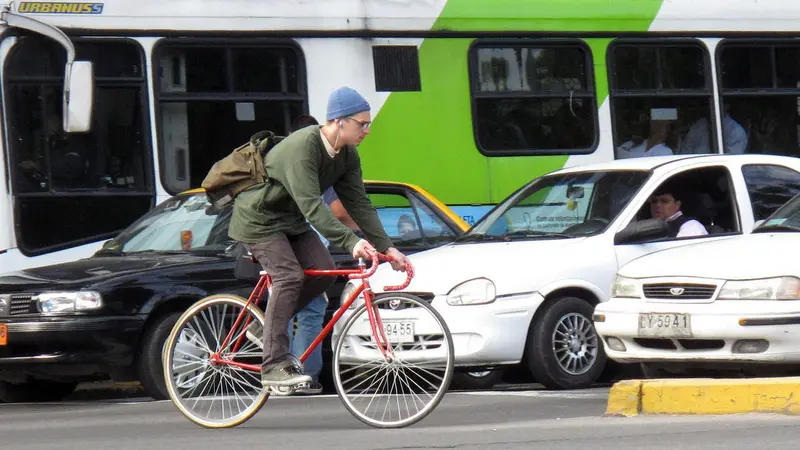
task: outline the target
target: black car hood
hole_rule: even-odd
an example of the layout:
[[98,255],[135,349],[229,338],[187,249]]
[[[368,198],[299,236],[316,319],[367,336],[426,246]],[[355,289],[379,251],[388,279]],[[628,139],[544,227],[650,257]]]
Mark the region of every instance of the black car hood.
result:
[[121,256],[97,256],[61,264],[32,268],[20,271],[3,274],[0,278],[0,292],[19,292],[38,287],[46,287],[84,285],[96,284],[110,278],[115,278],[129,274],[140,274],[147,271],[162,270],[166,268],[204,263],[230,257],[223,255],[217,255],[211,256],[186,253],[175,254],[148,253],[140,255],[132,254]]

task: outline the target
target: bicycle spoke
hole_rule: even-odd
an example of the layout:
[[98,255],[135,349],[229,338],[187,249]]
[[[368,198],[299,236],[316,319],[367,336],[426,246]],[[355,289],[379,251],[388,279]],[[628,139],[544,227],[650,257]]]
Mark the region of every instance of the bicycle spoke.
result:
[[[194,422],[207,427],[217,428],[234,426],[248,419],[262,406],[268,394],[261,384],[259,372],[228,364],[234,362],[260,360],[262,355],[257,346],[243,334],[248,330],[240,325],[254,321],[263,327],[263,316],[253,307],[247,308],[245,299],[221,295],[208,297],[191,308],[178,320],[169,337],[165,365],[170,396],[180,411]],[[243,339],[242,345],[235,352],[231,350],[239,338]],[[221,346],[225,339],[229,340],[225,347]],[[232,327],[239,318],[239,327]]]
[[[334,370],[337,389],[349,412],[364,422],[378,427],[400,427],[416,422],[429,413],[441,399],[449,384],[454,362],[451,337],[443,321],[428,304],[417,297],[407,294],[397,294],[394,304],[396,311],[386,307],[392,298],[387,295],[373,301],[375,316],[370,318],[366,306],[359,307],[349,319],[337,341],[334,353]],[[380,326],[378,333],[373,332],[372,319],[378,324],[401,320],[415,321],[416,336],[394,342],[383,342],[385,330]],[[398,307],[397,299],[401,299],[402,308]],[[386,350],[387,359],[381,349]]]

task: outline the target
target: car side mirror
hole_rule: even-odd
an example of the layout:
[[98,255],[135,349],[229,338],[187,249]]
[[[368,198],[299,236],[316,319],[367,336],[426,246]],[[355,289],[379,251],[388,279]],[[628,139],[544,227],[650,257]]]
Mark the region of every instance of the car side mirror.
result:
[[570,198],[575,199],[579,199],[584,198],[585,192],[583,187],[579,186],[569,185],[567,191],[567,197]]
[[615,245],[635,243],[664,238],[670,236],[670,228],[666,221],[655,219],[646,219],[648,220],[637,221],[630,224],[622,230],[615,234],[614,241]]
[[81,133],[90,131],[92,120],[94,85],[93,66],[91,61],[75,61],[65,67],[65,81],[63,96],[63,128],[66,133]]

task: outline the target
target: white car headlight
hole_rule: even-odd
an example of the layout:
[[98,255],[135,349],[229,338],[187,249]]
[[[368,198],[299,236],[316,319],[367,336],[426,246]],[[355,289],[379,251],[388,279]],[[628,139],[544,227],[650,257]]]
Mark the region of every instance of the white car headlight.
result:
[[491,280],[484,278],[479,278],[467,281],[455,286],[447,295],[447,303],[453,306],[487,304],[493,302],[496,296],[496,289],[494,284]]
[[78,312],[83,311],[95,310],[102,307],[102,298],[99,292],[92,291],[81,291],[77,292],[48,292],[37,295],[34,299],[37,301],[37,307],[40,312],[44,314],[61,314]]
[[[340,304],[344,304],[349,298],[355,290],[359,288],[362,282],[361,280],[349,280],[346,284],[341,294],[340,300]],[[358,296],[354,302],[346,309],[350,310],[354,310],[364,302],[364,295],[362,291]]]
[[794,277],[777,277],[772,278],[738,281],[727,281],[723,286],[718,296],[718,300],[800,300],[800,278]]
[[638,279],[628,278],[617,274],[612,285],[611,298],[642,298],[642,293],[641,283]]

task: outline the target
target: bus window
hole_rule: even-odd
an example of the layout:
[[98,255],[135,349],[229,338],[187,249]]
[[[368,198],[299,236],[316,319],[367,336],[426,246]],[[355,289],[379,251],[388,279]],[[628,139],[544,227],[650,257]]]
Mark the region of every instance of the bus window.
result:
[[160,121],[159,126],[160,140],[161,178],[166,190],[173,194],[185,190],[198,187],[214,163],[245,142],[256,132],[266,129],[282,135],[288,134],[292,119],[306,112],[306,98],[301,57],[293,46],[225,44],[201,41],[175,43],[166,40],[155,49],[154,61],[158,61],[160,76],[157,83]]
[[709,66],[709,58],[704,46],[698,42],[674,41],[663,41],[649,42],[618,40],[609,47],[610,96],[612,103],[615,154],[617,158],[695,153],[717,153],[713,128],[713,97]]
[[95,70],[94,116],[91,133],[66,134],[61,127],[64,48],[46,37],[30,36],[20,38],[9,54],[5,70],[10,169],[15,200],[14,219],[19,250],[30,256],[107,238],[128,226],[153,205],[153,189],[148,131],[146,93],[142,50],[135,42],[123,40],[75,40],[76,59],[92,60]]
[[589,153],[594,150],[597,135],[595,94],[590,50],[580,42],[552,44],[539,42],[531,43],[504,43],[479,41],[470,50],[471,88],[473,100],[473,116],[477,147],[486,156],[500,156],[550,153],[565,154]]
[[800,67],[800,45],[791,43],[780,43],[769,45],[724,40],[719,49],[720,57],[720,77],[722,109],[724,113],[723,128],[724,149],[726,153],[755,153],[800,156],[800,143],[797,138],[800,131]]

